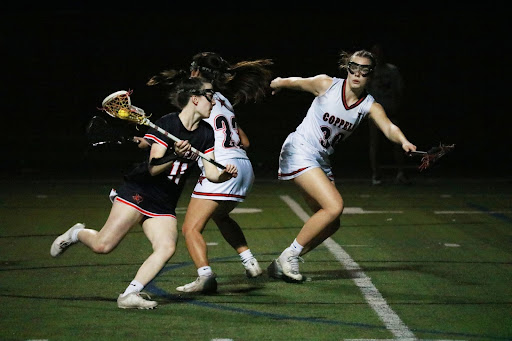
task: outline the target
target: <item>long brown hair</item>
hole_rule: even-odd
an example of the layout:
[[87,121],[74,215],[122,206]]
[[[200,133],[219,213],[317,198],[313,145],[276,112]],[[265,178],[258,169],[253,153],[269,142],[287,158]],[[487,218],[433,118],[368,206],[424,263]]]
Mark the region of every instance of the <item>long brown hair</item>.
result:
[[204,83],[209,83],[210,81],[202,77],[190,77],[189,71],[179,70],[166,70],[150,78],[146,85],[153,86],[159,85],[166,88],[168,98],[172,104],[180,109],[186,106],[191,96],[199,93],[204,86]]
[[267,68],[274,63],[269,59],[261,59],[249,61],[242,61],[232,65],[221,57],[219,54],[212,52],[202,52],[193,56],[191,65],[190,67],[191,71],[199,70],[202,77],[211,81],[215,89],[221,92],[235,105],[239,103],[258,102],[272,91],[269,86],[272,78],[272,72]]

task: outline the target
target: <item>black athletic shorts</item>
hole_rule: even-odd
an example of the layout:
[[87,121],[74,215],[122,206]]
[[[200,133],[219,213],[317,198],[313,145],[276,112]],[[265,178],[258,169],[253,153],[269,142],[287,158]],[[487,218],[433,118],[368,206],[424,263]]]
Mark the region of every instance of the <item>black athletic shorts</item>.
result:
[[168,191],[167,193],[161,189],[161,186],[152,185],[147,183],[141,184],[134,182],[126,182],[117,190],[113,189],[110,195],[111,200],[117,200],[130,206],[136,209],[145,216],[150,217],[168,216],[176,218],[176,212],[177,199],[180,196],[173,197]]

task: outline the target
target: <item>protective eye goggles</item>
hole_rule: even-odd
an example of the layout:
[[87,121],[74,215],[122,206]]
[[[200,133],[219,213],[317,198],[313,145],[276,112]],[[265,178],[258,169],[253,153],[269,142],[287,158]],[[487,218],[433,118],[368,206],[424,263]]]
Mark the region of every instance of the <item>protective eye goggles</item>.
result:
[[211,103],[212,103],[215,92],[213,89],[206,89],[198,91],[197,92],[193,94],[200,96],[205,96],[206,99]]
[[356,74],[354,73],[358,72],[362,75],[360,76],[366,77],[372,73],[373,71],[373,66],[371,65],[364,65],[353,62],[349,62],[348,65],[348,71],[352,74]]

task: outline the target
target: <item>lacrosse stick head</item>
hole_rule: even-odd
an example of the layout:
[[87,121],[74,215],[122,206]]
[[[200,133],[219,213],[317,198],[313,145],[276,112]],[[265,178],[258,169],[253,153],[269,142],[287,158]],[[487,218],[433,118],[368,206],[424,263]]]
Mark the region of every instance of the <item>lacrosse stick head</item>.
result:
[[440,145],[432,148],[422,157],[420,166],[418,167],[420,171],[422,171],[428,168],[434,163],[449,152],[453,150],[455,146],[454,144],[450,145],[445,145],[440,143]]
[[120,90],[122,91],[117,91],[109,95],[103,100],[102,105],[102,110],[111,116],[132,122],[138,124],[145,124],[146,116],[143,110],[132,105],[131,104],[130,96],[133,91],[128,91]]
[[104,115],[99,116],[93,116],[86,127],[86,136],[90,146],[94,147],[104,145],[120,145],[129,142],[135,142],[133,138],[134,133],[127,128],[130,127],[125,124],[120,124],[114,125],[112,121],[109,123]]

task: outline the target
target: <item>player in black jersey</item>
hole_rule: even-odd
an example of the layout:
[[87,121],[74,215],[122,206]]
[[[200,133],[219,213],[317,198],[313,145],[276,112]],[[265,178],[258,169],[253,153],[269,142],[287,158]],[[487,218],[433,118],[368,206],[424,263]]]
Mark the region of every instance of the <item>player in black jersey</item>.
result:
[[[108,253],[112,251],[135,224],[140,223],[153,248],[153,252],[140,267],[135,277],[123,294],[119,295],[117,302],[119,308],[153,309],[157,306],[157,302],[141,297],[141,291],[159,272],[175,252],[178,235],[175,209],[188,173],[199,156],[191,151],[192,146],[210,159],[214,159],[214,135],[211,126],[202,119],[209,117],[214,104],[212,83],[200,78],[190,78],[188,72],[180,71],[168,79],[167,85],[171,87],[170,98],[175,106],[183,109],[178,113],[167,114],[154,123],[182,141],[176,142],[154,129],[150,129],[144,137],[151,144],[147,161],[138,165],[126,175],[124,184],[116,191],[110,192],[113,204],[109,217],[101,230],[86,229],[84,224],[78,223],[54,240],[50,252],[53,257],[60,255],[71,245],[79,241],[96,253]],[[222,182],[237,176],[237,168],[233,165],[225,165],[226,169],[221,171],[214,165],[205,161],[205,175],[212,182]]]

